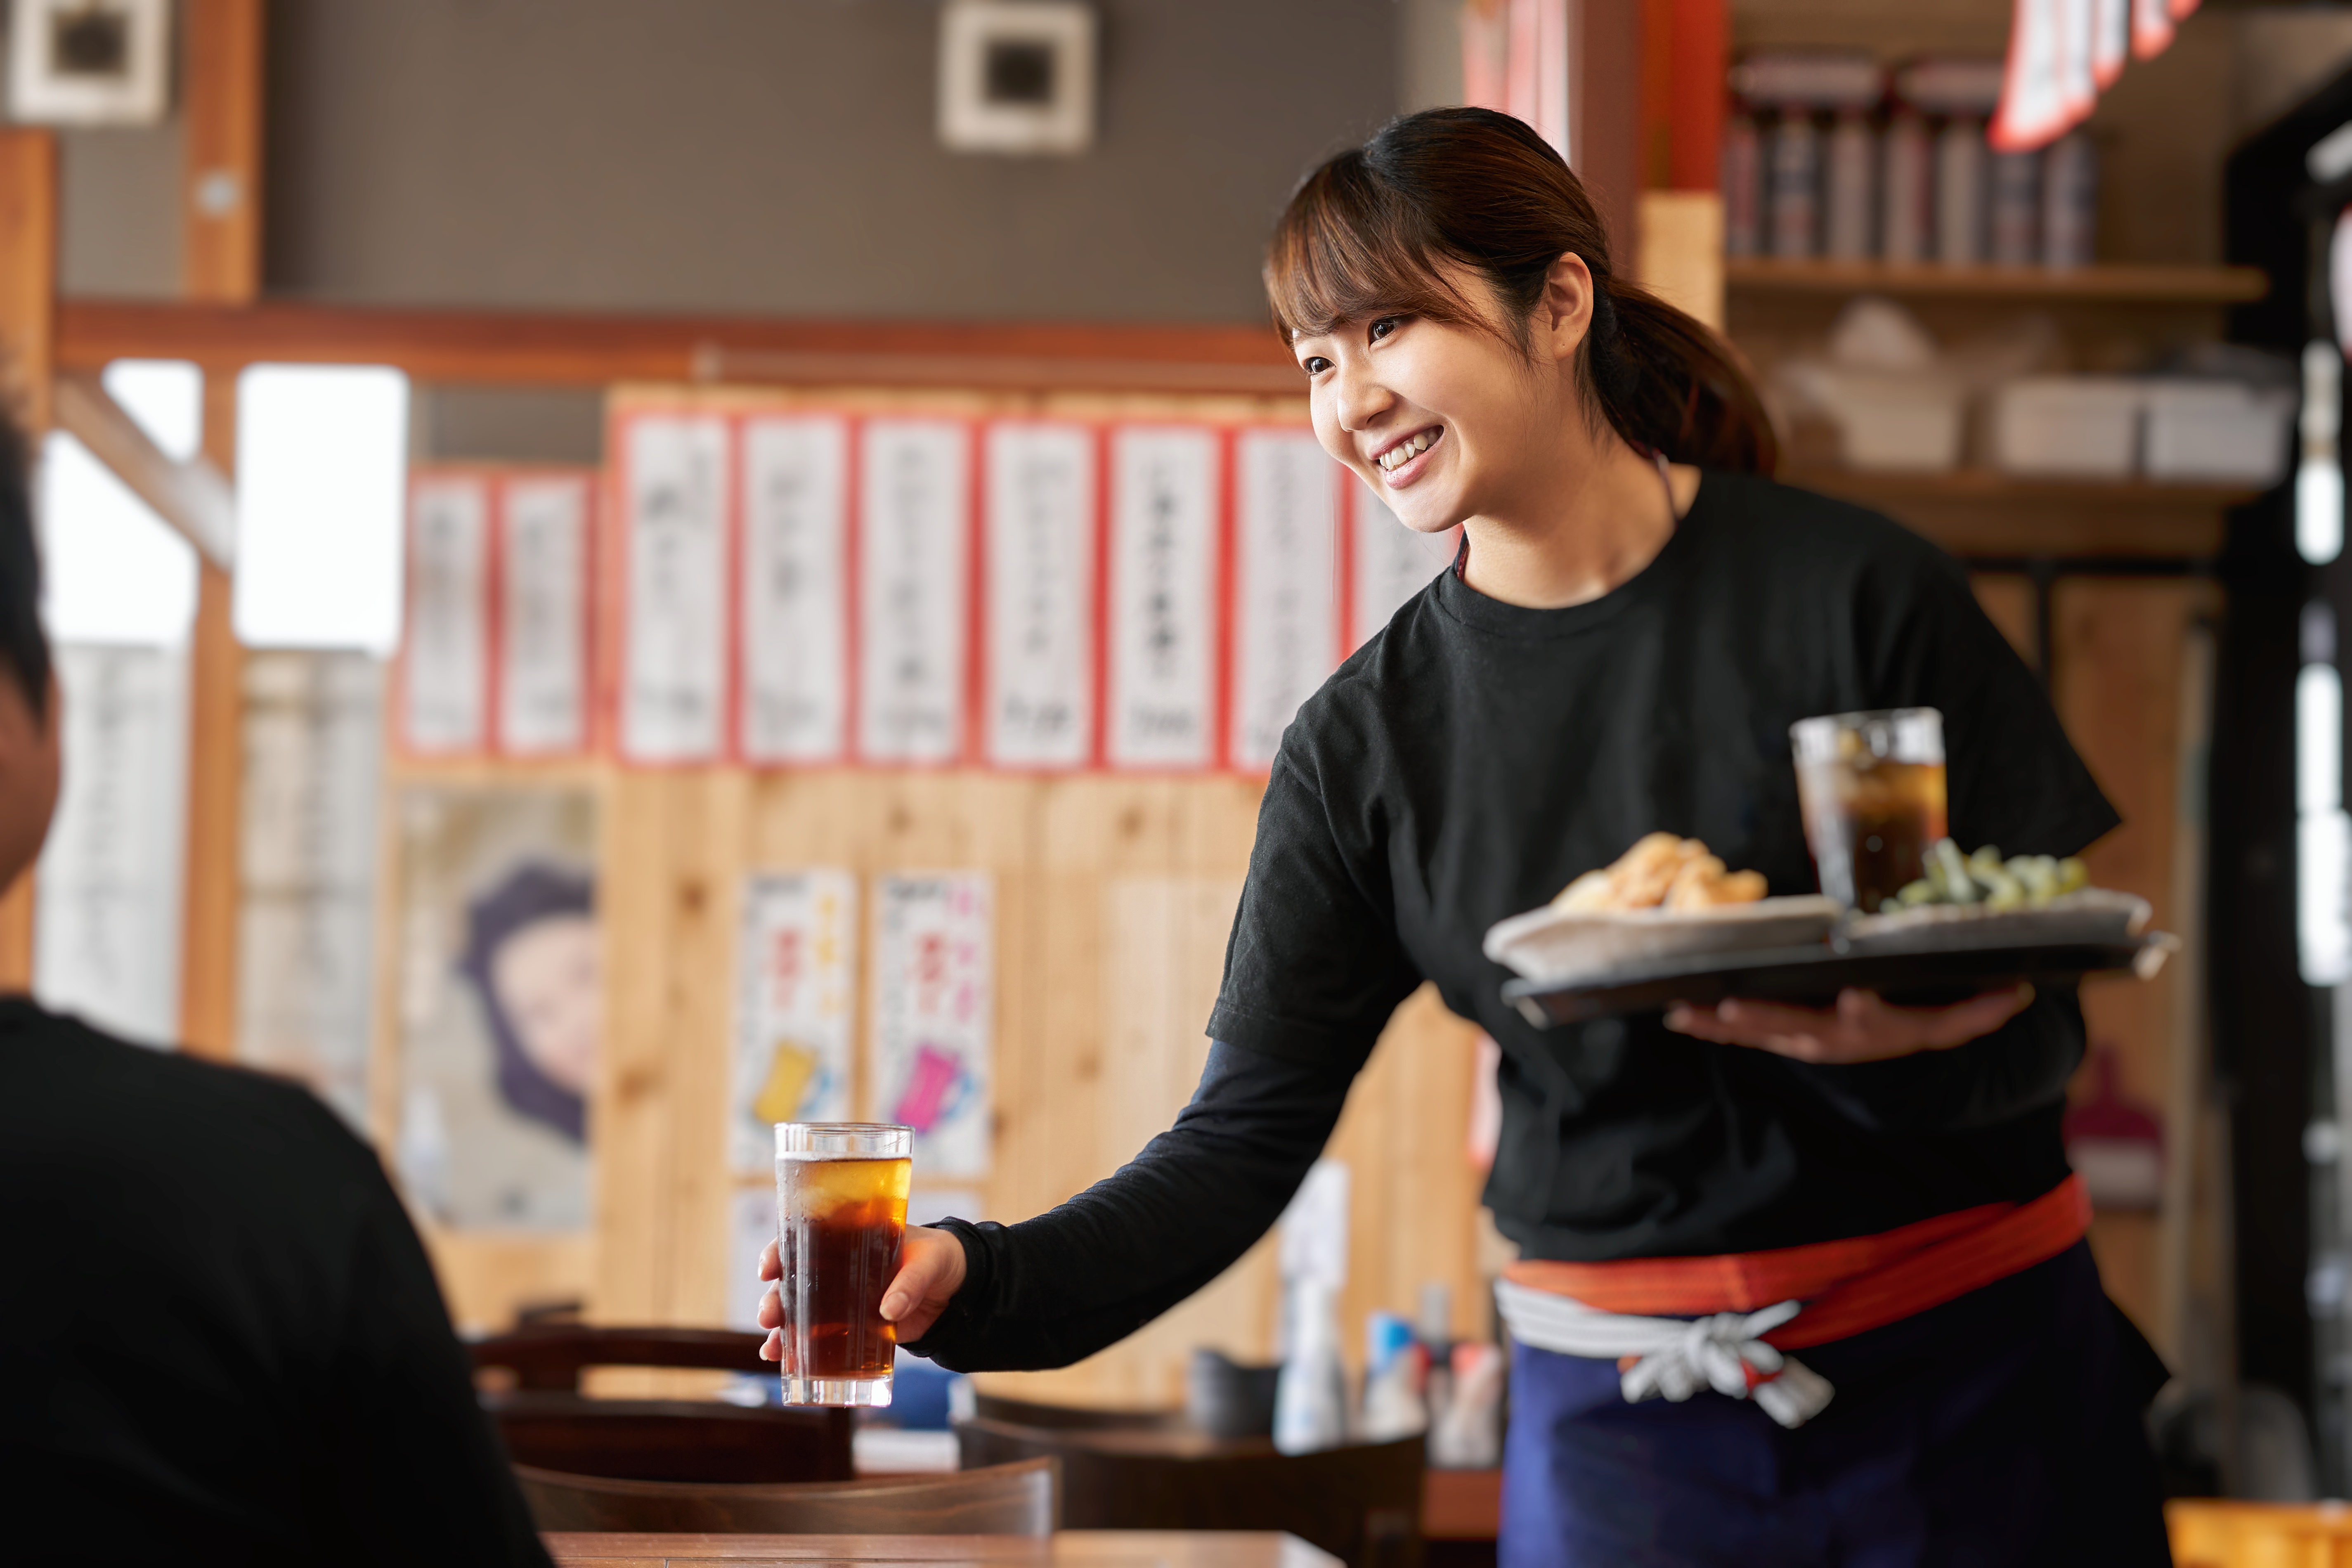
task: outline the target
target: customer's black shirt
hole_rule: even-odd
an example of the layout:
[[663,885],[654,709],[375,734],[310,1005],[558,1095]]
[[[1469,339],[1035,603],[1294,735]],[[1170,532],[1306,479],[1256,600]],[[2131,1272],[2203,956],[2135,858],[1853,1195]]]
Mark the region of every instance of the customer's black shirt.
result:
[[304,1089],[257,1075],[139,1049],[16,998],[0,1000],[0,1510],[5,1538],[31,1562],[547,1563],[494,1431],[476,1403],[468,1358],[456,1339],[420,1244],[374,1156]]
[[1098,1349],[1214,1277],[1270,1224],[1318,1151],[1389,1013],[1423,979],[1501,1045],[1502,1134],[1486,1195],[1501,1230],[1531,1258],[1589,1260],[1753,1250],[1870,1233],[1973,1205],[2036,1196],[2065,1175],[2058,1117],[2083,1037],[2072,996],[2046,996],[2000,1032],[1957,1048],[1864,1066],[1819,1067],[1669,1034],[1657,1016],[1538,1031],[1500,1000],[1507,973],[1480,952],[1484,933],[1659,828],[1702,838],[1732,867],[1762,870],[1776,895],[1815,891],[1797,805],[1788,728],[1807,715],[1925,704],[1945,714],[1951,834],[1967,847],[2072,854],[2116,823],[2031,674],[1982,614],[1958,565],[1932,546],[1870,512],[1756,479],[1709,473],[1671,540],[1645,570],[1599,600],[1553,611],[1507,606],[1442,574],[1301,708],[1274,763],[1210,1035],[1219,1043],[1194,1104],[1131,1165],[1045,1216],[1011,1228],[961,1226],[972,1278],[940,1326],[915,1348],[956,1366],[1053,1364]]

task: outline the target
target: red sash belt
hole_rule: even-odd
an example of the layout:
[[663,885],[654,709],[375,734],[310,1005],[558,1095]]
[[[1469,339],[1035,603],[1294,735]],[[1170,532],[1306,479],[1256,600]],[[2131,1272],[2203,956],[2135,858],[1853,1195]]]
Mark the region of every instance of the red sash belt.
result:
[[1832,1342],[1901,1321],[2054,1258],[2084,1237],[2092,1213],[2082,1178],[2072,1174],[2042,1196],[2026,1203],[1985,1205],[1914,1223],[1881,1234],[1751,1253],[1585,1263],[1522,1260],[1507,1267],[1505,1277],[1522,1286],[1563,1296],[1601,1311],[1644,1316],[1700,1317],[1721,1312],[1751,1312],[1792,1299],[1806,1303],[1801,1315],[1761,1337],[1778,1349],[1791,1350]]

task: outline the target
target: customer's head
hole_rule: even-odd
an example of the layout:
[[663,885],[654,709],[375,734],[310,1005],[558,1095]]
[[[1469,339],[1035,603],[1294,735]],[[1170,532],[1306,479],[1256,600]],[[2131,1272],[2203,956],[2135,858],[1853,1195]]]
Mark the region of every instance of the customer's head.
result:
[[37,856],[56,805],[59,787],[58,704],[48,646],[40,617],[40,568],[32,520],[29,451],[26,441],[5,417],[0,417],[0,886],[14,880]]

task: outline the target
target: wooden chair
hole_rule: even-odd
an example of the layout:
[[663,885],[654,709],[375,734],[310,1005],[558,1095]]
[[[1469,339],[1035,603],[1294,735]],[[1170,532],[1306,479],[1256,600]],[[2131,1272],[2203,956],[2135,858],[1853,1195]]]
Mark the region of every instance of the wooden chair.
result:
[[774,1377],[775,1365],[758,1357],[764,1336],[751,1332],[667,1328],[593,1327],[571,1323],[528,1324],[471,1346],[477,1370],[506,1369],[515,1388],[481,1395],[516,1464],[572,1475],[653,1481],[744,1484],[846,1481],[853,1477],[854,1414],[848,1410],[737,1406],[705,1401],[590,1399],[579,1394],[582,1373],[589,1366],[642,1366],[729,1371]]
[[961,1460],[966,1471],[1036,1458],[1060,1460],[1064,1529],[1288,1531],[1359,1568],[1412,1568],[1423,1561],[1419,1518],[1425,1459],[1421,1437],[1285,1457],[1265,1438],[1218,1439],[1184,1428],[1086,1428],[1024,1426],[977,1416],[955,1424]]
[[515,1471],[539,1529],[547,1531],[843,1534],[997,1534],[1042,1538],[1051,1535],[1057,1524],[1057,1468],[1053,1460],[1042,1458],[950,1475],[791,1485],[717,1486],[594,1479],[518,1465]]

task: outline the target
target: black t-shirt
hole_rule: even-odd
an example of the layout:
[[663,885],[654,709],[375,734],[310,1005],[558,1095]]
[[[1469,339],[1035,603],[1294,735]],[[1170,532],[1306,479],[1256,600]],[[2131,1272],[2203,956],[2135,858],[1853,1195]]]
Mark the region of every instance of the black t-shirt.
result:
[[1500,1000],[1507,973],[1481,952],[1483,933],[1660,828],[1702,839],[1731,867],[1760,869],[1777,895],[1816,891],[1800,819],[1788,729],[1807,715],[1913,705],[1945,715],[1951,834],[1965,847],[2071,855],[2118,820],[2067,742],[2041,689],[1979,607],[1958,564],[1922,540],[1864,510],[1755,479],[1707,474],[1683,521],[1653,563],[1601,599],[1556,611],[1514,608],[1443,574],[1300,710],[1273,769],[1211,1035],[1298,1062],[1360,1063],[1393,1006],[1424,977],[1502,1047],[1503,1133],[1487,1195],[1502,1229],[1531,1256],[1583,1260],[1756,1249],[1863,1234],[1978,1203],[2034,1195],[2063,1177],[2059,1095],[2080,1051],[2079,1025],[2055,997],[1999,1033],[1956,1049],[1861,1067],[1822,1068],[1669,1034],[1657,1016],[1538,1031]]
[[456,1340],[420,1243],[373,1154],[303,1089],[258,1075],[139,1049],[14,998],[0,1001],[0,1485],[9,1541],[40,1561],[136,1562],[547,1563],[496,1434],[476,1401],[468,1357]]
[[1657,1016],[1538,1031],[1500,1000],[1508,973],[1482,955],[1483,934],[1659,828],[1702,838],[1732,867],[1760,869],[1779,895],[1816,890],[1798,811],[1788,726],[1807,715],[1926,704],[1945,714],[1951,833],[1968,848],[2073,854],[2118,820],[2073,752],[2040,687],[1979,608],[1961,568],[1931,545],[1871,512],[1756,479],[1711,473],[1659,557],[1607,596],[1563,610],[1525,610],[1484,597],[1448,572],[1413,599],[1298,712],[1273,766],[1216,1009],[1210,1064],[1192,1103],[1127,1167],[1046,1215],[1013,1226],[949,1221],[967,1250],[968,1279],[936,1328],[909,1348],[961,1370],[1063,1365],[1108,1344],[1214,1278],[1270,1226],[1320,1149],[1391,1009],[1424,979],[1500,1044],[1503,1131],[1486,1195],[1502,1230],[1531,1258],[1584,1260],[1747,1251],[1875,1232],[1977,1204],[2038,1196],[2066,1173],[2058,1129],[2064,1085],[2084,1048],[2073,995],[2045,995],[2000,1031],[1957,1048],[1854,1067],[1821,1067],[1668,1033]]

